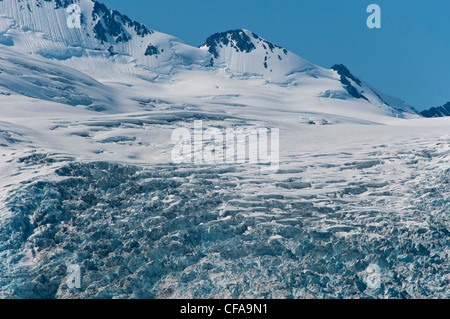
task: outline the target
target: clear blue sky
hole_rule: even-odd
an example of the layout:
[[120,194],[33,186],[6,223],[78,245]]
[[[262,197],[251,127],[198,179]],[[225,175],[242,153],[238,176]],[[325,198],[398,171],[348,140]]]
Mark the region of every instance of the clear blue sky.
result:
[[[450,1],[446,0],[295,0],[268,1],[264,0],[144,0],[99,0],[108,6],[121,12],[155,30],[173,35],[194,46],[200,46],[210,34],[240,28],[249,29],[260,36],[295,53],[316,64],[328,68],[337,63],[342,63],[364,80],[385,93],[402,98],[418,110],[441,105],[450,100]],[[373,3],[380,5],[382,12],[382,29],[370,29],[366,27],[367,6]]]

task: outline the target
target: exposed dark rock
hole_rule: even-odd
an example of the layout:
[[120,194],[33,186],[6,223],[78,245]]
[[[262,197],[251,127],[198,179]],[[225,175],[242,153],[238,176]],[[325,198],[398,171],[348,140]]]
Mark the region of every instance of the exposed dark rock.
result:
[[444,105],[439,107],[432,107],[431,109],[423,111],[420,114],[425,117],[431,118],[432,117],[443,117],[450,116],[450,102],[448,102]]
[[344,65],[340,64],[335,64],[331,69],[335,70],[340,76],[340,81],[344,86],[348,93],[352,96],[356,98],[361,99],[361,98],[367,100],[367,98],[359,92],[357,88],[355,88],[349,80],[350,79],[358,85],[361,85],[361,81],[352,74]]

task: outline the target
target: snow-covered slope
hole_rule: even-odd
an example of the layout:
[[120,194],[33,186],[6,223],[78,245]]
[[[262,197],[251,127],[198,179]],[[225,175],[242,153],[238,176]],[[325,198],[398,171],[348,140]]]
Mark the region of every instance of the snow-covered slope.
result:
[[[0,122],[0,139],[2,154],[0,160],[0,298],[450,298],[449,170],[447,164],[450,158],[448,119],[420,119],[422,127],[406,120],[388,125],[286,125],[282,127],[280,169],[276,174],[262,175],[257,165],[174,165],[161,156],[138,166],[131,164],[139,154],[170,153],[170,131],[186,124],[186,116],[175,117],[175,112],[146,115],[118,118],[103,116],[60,122],[53,136],[62,136],[43,148],[26,135],[11,134],[12,127]],[[81,289],[70,289],[66,283],[69,265],[80,265]],[[365,271],[373,263],[380,268],[380,287],[368,287]],[[202,118],[212,127],[240,125],[239,119],[225,119],[218,117]],[[72,153],[53,153],[55,142],[71,143]],[[90,158],[78,155],[88,144],[93,148]],[[241,119],[241,125],[262,124]],[[166,132],[167,138],[160,138],[161,132]]]
[[[253,83],[255,91],[261,89],[261,82],[247,81],[256,78],[262,78],[271,83],[279,84],[280,90],[285,95],[290,95],[290,87],[309,87],[312,89],[301,91],[310,97],[307,105],[296,103],[296,108],[310,107],[312,98],[318,108],[321,104],[320,100],[327,99],[326,103],[330,105],[341,104],[336,99],[360,104],[362,109],[378,108],[380,114],[387,116],[402,117],[414,116],[416,112],[402,101],[379,92],[355,77],[344,66],[337,66],[332,70],[322,68],[307,61],[293,53],[270,42],[247,30],[241,29],[215,34],[208,38],[203,46],[196,48],[185,44],[175,37],[155,31],[140,23],[136,22],[96,1],[88,0],[1,0],[0,5],[0,45],[12,47],[16,52],[37,54],[50,60],[54,63],[70,67],[88,74],[98,80],[115,80],[130,74],[134,74],[144,79],[152,81],[163,79],[173,81],[173,74],[187,70],[201,70],[211,75],[211,81],[220,82],[220,77],[226,76]],[[81,8],[81,28],[70,28],[67,20],[71,12],[66,11],[73,3]]]
[[21,95],[55,103],[61,103],[73,106],[81,105],[96,111],[102,111],[113,108],[117,103],[114,98],[114,93],[110,92],[109,88],[93,79],[85,74],[70,68],[50,63],[48,60],[18,53],[7,47],[0,46],[0,92],[4,95]]
[[[23,52],[33,52],[49,58],[64,60],[74,57],[111,57],[123,63],[131,63],[165,72],[172,67],[179,64],[192,66],[197,64],[204,65],[209,61],[209,55],[200,50],[185,44],[180,40],[172,36],[152,30],[141,24],[132,20],[116,11],[108,8],[99,2],[88,0],[1,0],[0,5],[0,43],[11,46]],[[81,28],[70,28],[67,22],[70,12],[65,11],[71,3],[79,6],[81,10]]]
[[[201,48],[210,52],[212,56],[210,66],[223,70],[230,75],[245,79],[262,76],[271,82],[286,85],[303,85],[315,82],[317,86],[323,85],[324,91],[318,96],[346,100],[357,99],[363,104],[369,103],[377,106],[384,111],[390,111],[392,116],[403,116],[403,114],[418,114],[415,110],[403,101],[380,92],[356,77],[344,65],[336,65],[328,70],[313,64],[287,50],[268,41],[247,30],[239,29],[215,34],[209,37]],[[334,80],[319,84],[315,79]],[[335,81],[339,81],[339,89],[333,89],[336,85]],[[347,93],[346,95],[342,87]]]
[[247,30],[239,29],[221,33],[217,33],[209,37],[201,48],[212,54],[211,66],[224,67],[232,74],[248,76],[255,75],[264,75],[272,79],[279,80],[286,76],[295,72],[299,72],[314,69],[318,69],[318,67],[287,50],[259,37],[254,33]]
[[379,105],[384,105],[390,107],[394,115],[400,113],[418,114],[416,110],[403,101],[395,97],[393,97],[379,91],[352,74],[343,64],[332,66],[332,70],[336,71],[340,77],[340,81],[344,86],[344,87],[350,95],[358,99],[363,99],[372,104]]

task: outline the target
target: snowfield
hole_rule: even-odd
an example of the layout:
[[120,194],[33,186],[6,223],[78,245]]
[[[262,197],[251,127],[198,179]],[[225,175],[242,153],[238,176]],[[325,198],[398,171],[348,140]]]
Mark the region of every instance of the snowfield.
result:
[[[313,64],[245,29],[213,34],[201,48],[194,48],[173,37],[154,31],[91,0],[40,1],[36,0],[0,0],[0,298],[450,298],[450,118],[422,118],[407,103],[376,90],[339,64],[328,70]],[[202,121],[204,129],[279,128],[279,170],[262,174],[261,164],[242,163],[226,164],[173,163],[173,131],[180,128],[193,129],[195,121]],[[80,5],[85,19],[81,30],[66,29],[64,8],[73,2]],[[81,268],[81,287],[72,289],[66,280],[72,264]],[[369,270],[379,268],[379,285],[371,284]]]
[[[153,111],[149,115],[100,120],[95,118],[89,123],[66,120],[64,125],[51,131],[68,130],[65,152],[47,152],[46,138],[34,147],[31,136],[2,129],[4,144],[1,160],[2,202],[0,227],[1,295],[8,298],[398,298],[449,298],[449,180],[450,138],[447,119],[396,120],[389,125],[347,124],[324,125],[301,123],[280,128],[280,169],[276,174],[262,175],[258,165],[243,164],[227,165],[175,165],[161,159],[170,158],[170,130],[177,125],[189,125],[190,118],[184,114]],[[82,270],[82,289],[68,289],[66,283],[66,266],[79,263]],[[381,267],[382,283],[379,289],[368,289],[363,272],[371,263]],[[195,113],[210,125],[219,127],[239,123],[237,119],[224,120]],[[146,138],[148,144],[138,145]]]

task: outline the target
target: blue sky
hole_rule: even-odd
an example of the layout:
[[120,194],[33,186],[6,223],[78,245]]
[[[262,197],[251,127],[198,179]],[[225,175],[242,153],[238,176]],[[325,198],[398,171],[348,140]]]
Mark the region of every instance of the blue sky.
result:
[[[314,63],[328,68],[337,63],[343,63],[354,73],[381,91],[401,98],[419,110],[441,105],[450,100],[450,1],[444,0],[427,1],[423,0],[285,0],[276,1],[256,0],[229,0],[225,1],[207,0],[126,0],[99,0],[108,6],[121,12],[153,29],[176,36],[191,45],[199,46],[213,33],[242,28],[248,29],[262,37],[293,52]],[[382,29],[369,29],[366,24],[366,20],[369,15],[366,11],[367,6],[373,3],[378,4],[381,8]]]

